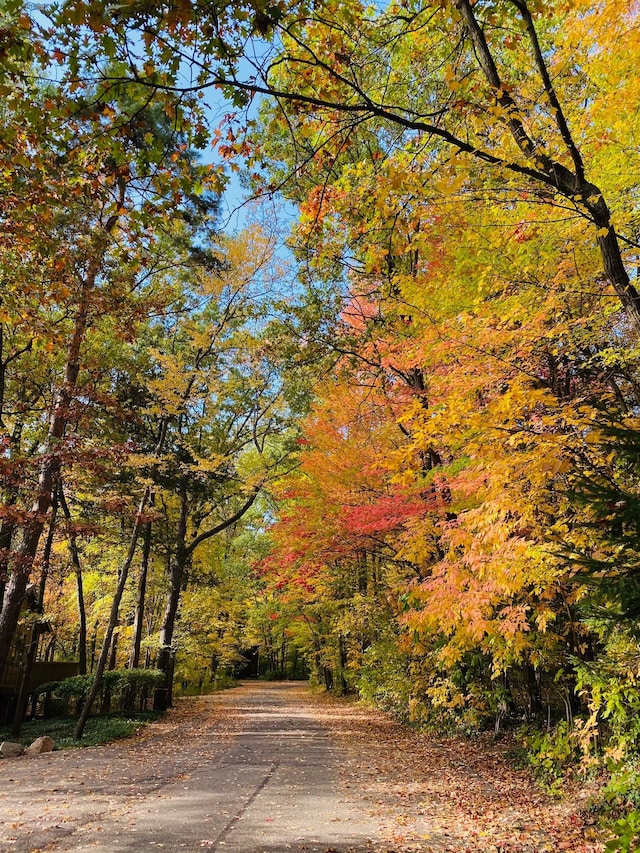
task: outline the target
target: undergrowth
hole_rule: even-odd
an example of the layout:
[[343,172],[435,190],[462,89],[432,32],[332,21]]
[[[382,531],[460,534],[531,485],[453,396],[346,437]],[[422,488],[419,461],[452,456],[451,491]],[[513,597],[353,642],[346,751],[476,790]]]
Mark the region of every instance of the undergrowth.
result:
[[49,735],[55,742],[55,749],[94,746],[108,743],[112,741],[132,736],[141,727],[159,716],[158,712],[146,711],[129,713],[115,712],[89,718],[81,741],[73,740],[73,731],[77,721],[73,718],[65,717],[27,721],[22,726],[19,738],[11,736],[11,726],[0,728],[0,741],[6,740],[17,741],[27,746],[40,736]]
[[602,783],[589,802],[588,809],[591,816],[597,819],[607,839],[603,848],[612,853],[640,853],[640,755],[636,753],[626,756],[624,760],[613,761],[597,754],[592,755],[589,761],[585,761],[585,753],[576,732],[564,721],[546,732],[527,730],[520,733],[522,747],[517,754],[534,772],[539,782],[548,793],[554,796],[562,796],[568,781],[578,778],[585,780],[592,774],[597,774]]

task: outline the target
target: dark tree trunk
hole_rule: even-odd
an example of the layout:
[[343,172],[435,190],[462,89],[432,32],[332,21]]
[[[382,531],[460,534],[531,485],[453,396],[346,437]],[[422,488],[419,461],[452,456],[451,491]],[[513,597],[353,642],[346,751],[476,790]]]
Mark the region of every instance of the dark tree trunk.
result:
[[173,647],[173,640],[182,586],[183,575],[186,568],[184,549],[180,549],[172,563],[170,584],[160,636],[160,646],[157,659],[157,668],[163,672],[164,676],[163,683],[156,691],[153,707],[157,710],[164,710],[171,706],[172,696],[172,682],[175,663],[175,651]]
[[[2,609],[9,573],[9,569],[13,536],[17,526],[13,518],[9,517],[3,519],[0,529],[0,610]],[[11,485],[5,489],[3,504],[8,508],[16,505],[19,494],[17,486]],[[22,423],[17,423],[12,433],[10,441],[10,455],[20,447],[23,428]],[[0,664],[0,676],[3,668]]]
[[130,568],[134,558],[141,527],[141,518],[150,495],[150,487],[147,486],[139,506],[130,540],[128,553],[120,569],[118,581],[112,603],[109,620],[101,652],[96,669],[93,682],[74,731],[74,739],[80,739],[82,735],[96,697],[101,687],[114,632],[118,622],[120,604],[127,580]]
[[[116,666],[118,639],[118,634],[114,632],[112,639],[107,671],[113,671]],[[106,682],[103,694],[101,708],[101,713],[107,713],[110,711],[112,698],[111,687]]]
[[139,666],[142,635],[144,620],[144,613],[149,562],[151,543],[152,523],[149,521],[144,524],[142,557],[140,575],[138,583],[135,615],[134,619],[132,645],[128,666],[133,669]]
[[[79,666],[79,674],[83,675],[87,673],[87,632],[86,611],[84,597],[82,572],[76,534],[69,529],[69,549],[76,578],[77,606],[79,622],[78,652]],[[66,520],[71,523],[71,514],[61,486],[59,490],[60,501]]]
[[173,644],[173,638],[183,582],[187,572],[187,565],[190,556],[186,546],[187,524],[189,509],[189,501],[185,482],[181,483],[179,492],[180,508],[176,531],[176,539],[175,554],[169,565],[169,588],[160,635],[160,641],[156,667],[164,673],[163,684],[156,690],[154,700],[154,708],[161,711],[171,706],[173,670],[175,666]]
[[[37,621],[34,626],[26,657],[17,700],[12,732],[12,737],[19,737],[28,702],[28,685],[35,660],[41,634],[41,626]],[[44,550],[41,574],[38,590],[38,598],[36,604],[36,609],[38,613],[42,612],[47,579],[50,565],[50,560],[55,531],[58,502],[56,497],[54,497],[49,529]]]
[[92,673],[94,669],[95,663],[95,652],[96,654],[97,639],[98,623],[97,620],[94,624],[89,653],[89,672]]
[[340,669],[338,674],[339,678],[339,695],[345,695],[348,691],[348,687],[344,673],[348,662],[346,644],[343,634],[338,634],[338,645],[339,653]]

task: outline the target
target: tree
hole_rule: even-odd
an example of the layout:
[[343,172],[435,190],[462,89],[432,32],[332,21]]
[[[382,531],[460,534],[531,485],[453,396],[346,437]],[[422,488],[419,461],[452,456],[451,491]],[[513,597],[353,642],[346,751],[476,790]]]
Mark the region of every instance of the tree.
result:
[[217,252],[220,259],[216,272],[197,265],[170,271],[178,297],[174,310],[147,327],[145,346],[115,380],[114,394],[130,414],[129,422],[117,422],[125,431],[129,462],[114,485],[128,507],[134,494],[142,494],[126,553],[123,557],[92,689],[76,731],[79,737],[100,684],[119,617],[127,578],[142,526],[151,525],[149,547],[163,550],[167,567],[165,608],[160,629],[157,665],[165,674],[165,683],[156,695],[156,705],[170,704],[176,648],[174,640],[181,596],[192,575],[197,550],[218,534],[234,526],[252,506],[265,482],[288,452],[285,444],[274,440],[288,418],[277,375],[261,351],[260,316],[267,308],[262,292],[269,287],[270,242],[256,231],[235,240],[222,240]]
[[[197,107],[197,92],[218,86],[238,102],[258,93],[273,96],[286,124],[295,131],[296,149],[301,153],[295,172],[303,171],[316,156],[331,162],[361,124],[374,124],[377,136],[423,160],[433,182],[461,179],[472,188],[497,182],[531,192],[549,212],[565,206],[589,223],[604,273],[633,328],[640,328],[639,296],[623,261],[620,241],[634,243],[633,230],[625,235],[632,209],[618,186],[607,193],[607,176],[602,173],[597,127],[602,118],[610,119],[603,100],[616,88],[605,88],[600,69],[635,14],[612,0],[568,10],[560,3],[545,11],[520,0],[473,4],[467,0],[453,0],[445,4],[393,3],[374,13],[358,2],[314,8],[256,3],[238,14],[233,7],[211,9],[192,4],[165,16],[161,7],[120,6],[117,18],[108,25],[94,7],[80,2],[66,3],[63,14],[75,27],[83,22],[112,54],[134,57],[133,43],[144,44],[144,59],[127,64],[125,72],[105,75],[107,86],[132,85],[187,108]],[[267,38],[275,47],[263,60],[239,64],[248,38]],[[83,78],[73,28],[67,27],[62,43],[79,83]],[[252,140],[232,134],[223,151],[251,152]],[[608,66],[626,90],[627,57]],[[584,86],[593,94],[586,118],[581,114]],[[183,85],[178,77],[185,62],[191,69],[191,83]],[[254,161],[260,161],[262,145],[255,139]],[[250,64],[251,74],[243,78],[240,70]]]
[[253,298],[253,290],[265,279],[271,248],[262,235],[256,231],[226,244],[227,270],[201,281],[201,310],[191,314],[185,323],[169,329],[166,353],[157,357],[160,374],[152,386],[151,410],[168,419],[167,448],[156,479],[161,491],[162,521],[169,554],[169,589],[160,636],[158,666],[166,675],[166,700],[170,705],[175,653],[173,639],[181,592],[186,585],[197,548],[237,523],[252,506],[265,483],[280,462],[280,451],[271,439],[282,430],[288,416],[277,375],[261,353],[261,335],[251,334],[250,325],[259,323],[266,306]]
[[[30,80],[23,71],[22,97],[4,110],[5,130],[13,148],[21,146],[16,169],[6,171],[12,231],[23,229],[21,238],[3,245],[2,267],[8,280],[6,328],[10,330],[2,339],[8,351],[3,357],[2,384],[4,410],[15,452],[19,455],[18,437],[24,441],[25,405],[19,401],[9,416],[7,392],[19,388],[13,377],[34,348],[54,353],[55,390],[46,414],[48,429],[43,436],[42,395],[39,390],[31,403],[31,423],[36,427],[33,468],[38,470],[30,510],[19,507],[15,486],[7,493],[7,504],[16,506],[4,519],[3,536],[5,562],[11,570],[0,615],[0,671],[4,666],[52,499],[72,443],[67,433],[76,416],[79,379],[84,363],[87,340],[101,316],[120,316],[123,336],[130,335],[146,309],[159,306],[159,295],[152,284],[154,247],[158,236],[149,231],[150,216],[160,216],[165,209],[181,210],[184,224],[194,233],[206,227],[213,207],[205,185],[211,174],[196,163],[175,126],[169,126],[165,115],[142,102],[119,105],[136,113],[136,135],[124,131],[102,146],[94,135],[104,118],[103,108],[93,109],[51,87],[47,90]],[[200,183],[199,195],[183,191],[187,177]],[[45,257],[40,283],[31,274],[40,257]],[[36,316],[41,322],[27,326],[13,318]],[[116,104],[108,109],[110,119],[122,113]],[[35,227],[41,204],[46,212]],[[25,198],[20,188],[24,181],[29,189]],[[173,227],[174,243],[180,229]]]

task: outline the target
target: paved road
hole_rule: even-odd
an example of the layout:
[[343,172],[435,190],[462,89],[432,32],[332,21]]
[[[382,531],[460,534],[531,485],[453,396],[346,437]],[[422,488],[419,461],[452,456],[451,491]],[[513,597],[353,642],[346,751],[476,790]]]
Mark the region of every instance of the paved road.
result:
[[311,695],[303,685],[254,683],[211,696],[182,701],[167,717],[145,728],[140,739],[100,748],[62,751],[35,757],[0,761],[0,853],[192,853],[204,850],[232,853],[519,853],[601,853],[603,846],[582,812],[588,791],[579,789],[562,801],[548,799],[523,768],[517,769],[504,753],[504,744],[485,739],[438,738],[399,725],[383,714]]
[[254,684],[197,700],[197,713],[176,715],[152,727],[149,737],[115,746],[61,752],[0,763],[0,851],[72,851],[78,853],[217,850],[232,853],[278,853],[284,851],[359,853],[391,849],[381,841],[376,816],[358,791],[349,790],[338,781],[342,756],[303,690],[297,685]]

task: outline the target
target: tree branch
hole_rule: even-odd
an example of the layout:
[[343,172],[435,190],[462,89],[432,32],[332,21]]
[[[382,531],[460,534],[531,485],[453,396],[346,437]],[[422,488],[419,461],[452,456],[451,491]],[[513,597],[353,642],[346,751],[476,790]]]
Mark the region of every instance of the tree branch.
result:
[[533,49],[536,63],[546,93],[554,114],[559,131],[572,159],[577,177],[580,182],[585,180],[584,164],[580,153],[574,141],[551,79],[544,59],[531,13],[526,4],[525,0],[510,0],[522,14]]
[[230,517],[221,522],[217,525],[202,532],[193,539],[186,548],[187,555],[191,555],[201,543],[205,541],[226,529],[235,523],[248,511],[255,501],[260,491],[259,487],[254,489],[247,501]]

